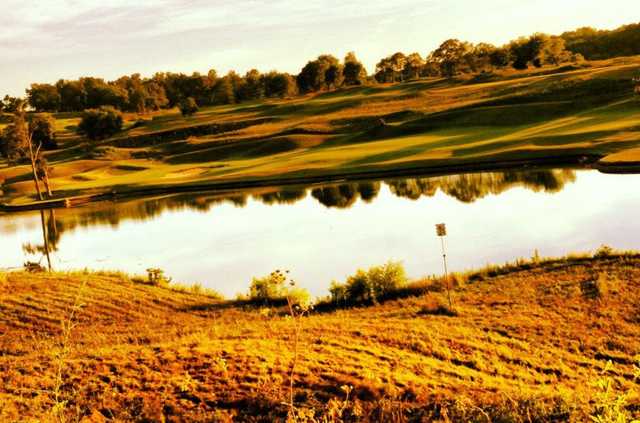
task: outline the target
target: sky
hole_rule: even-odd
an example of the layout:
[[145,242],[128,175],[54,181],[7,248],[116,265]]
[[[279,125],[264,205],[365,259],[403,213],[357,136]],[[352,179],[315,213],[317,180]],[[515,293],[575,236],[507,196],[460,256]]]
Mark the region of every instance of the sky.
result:
[[405,0],[382,1],[368,0],[264,0],[136,0],[0,0],[0,95],[24,95],[24,90],[33,82],[54,82],[61,78],[74,79],[84,75],[113,79],[125,74],[140,73],[147,77],[158,71],[190,72],[197,71],[204,73],[213,68],[220,74],[232,69],[242,73],[252,68],[267,71],[274,69],[295,73],[309,60],[327,52],[341,58],[353,50],[371,72],[378,60],[397,51],[408,53],[416,51],[424,56],[447,38],[457,38],[473,42],[485,41],[499,45],[519,36],[539,32],[556,34],[583,26],[610,29],[640,19],[640,2],[636,0]]

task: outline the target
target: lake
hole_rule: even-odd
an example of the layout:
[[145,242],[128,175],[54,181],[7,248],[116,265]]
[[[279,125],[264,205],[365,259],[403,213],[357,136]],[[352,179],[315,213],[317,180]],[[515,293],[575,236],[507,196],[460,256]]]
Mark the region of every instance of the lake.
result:
[[184,194],[113,203],[97,203],[78,208],[51,210],[0,216],[0,268],[17,268],[27,261],[47,263],[43,256],[43,221],[54,269],[109,269],[144,275],[148,267],[160,268],[175,281],[187,283],[198,282],[229,297],[247,291],[251,278],[265,275],[276,269],[288,269],[299,284],[315,295],[325,295],[332,280],[342,281],[357,270],[392,260],[402,261],[411,278],[443,273],[440,241],[435,232],[435,223],[446,222],[448,232],[446,243],[449,270],[460,271],[531,256],[537,251],[541,257],[592,251],[604,243],[618,249],[640,249],[640,221],[637,217],[640,209],[640,175],[609,175],[594,170],[538,169],[525,171],[508,171],[282,188],[267,188],[245,192]]

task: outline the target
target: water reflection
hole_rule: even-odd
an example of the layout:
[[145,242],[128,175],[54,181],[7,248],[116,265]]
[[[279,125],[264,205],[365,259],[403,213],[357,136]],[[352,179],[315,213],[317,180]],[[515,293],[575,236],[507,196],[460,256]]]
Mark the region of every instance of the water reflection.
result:
[[[150,267],[161,267],[176,280],[202,282],[231,296],[243,290],[250,279],[282,266],[298,271],[300,281],[315,281],[311,292],[322,293],[330,280],[344,278],[357,268],[378,264],[390,259],[404,260],[413,277],[440,270],[438,250],[434,250],[434,263],[423,249],[431,238],[434,223],[446,220],[460,234],[451,236],[451,241],[470,246],[468,251],[457,251],[466,267],[486,264],[488,260],[504,261],[540,248],[543,235],[560,248],[559,255],[588,243],[599,245],[609,237],[595,232],[597,225],[584,227],[579,233],[565,233],[579,227],[578,221],[596,209],[583,210],[574,207],[579,200],[597,204],[608,213],[605,220],[613,222],[630,220],[620,216],[628,210],[615,205],[624,199],[633,203],[633,197],[623,193],[624,182],[612,183],[612,178],[592,171],[578,172],[565,169],[530,170],[336,183],[326,185],[269,187],[244,191],[171,195],[112,203],[108,202],[90,204],[79,208],[0,216],[0,267],[16,267],[30,260],[60,270],[78,268],[118,269],[135,273]],[[544,229],[535,223],[540,215],[546,215]],[[540,192],[555,193],[553,197],[533,194]],[[509,230],[499,234],[496,229],[504,227]],[[552,238],[562,233],[562,240]]]
[[[254,195],[253,197],[260,200],[265,204],[269,205],[276,204],[293,204],[296,202],[305,198],[307,194],[307,190],[304,188],[284,188],[277,191]],[[246,196],[245,200],[243,205],[247,204],[246,203]]]
[[543,191],[552,193],[560,191],[566,184],[576,181],[575,171],[568,169],[559,169],[555,170],[515,171],[453,175],[434,178],[406,179],[386,182],[395,195],[416,200],[422,196],[430,197],[434,196],[438,189],[447,195],[466,203],[471,203],[490,194],[496,195],[515,187],[524,187],[535,192]]
[[[42,227],[43,237],[46,241],[38,251],[46,249],[44,244],[49,244],[48,251],[55,252],[62,234],[78,227],[89,227],[99,225],[109,225],[116,228],[123,220],[142,221],[155,218],[164,212],[189,210],[208,212],[215,206],[225,203],[230,203],[237,207],[246,207],[249,196],[267,205],[292,205],[307,198],[309,192],[316,201],[327,208],[349,209],[359,200],[369,203],[375,200],[384,184],[388,186],[391,193],[398,197],[416,200],[422,197],[432,197],[439,191],[464,203],[471,203],[490,194],[496,195],[516,187],[523,187],[536,192],[542,191],[553,193],[562,190],[567,183],[575,182],[576,176],[575,171],[570,169],[543,169],[530,171],[508,171],[450,175],[436,177],[393,179],[382,181],[366,181],[326,185],[311,188],[305,187],[280,187],[266,188],[259,191],[231,192],[212,194],[185,194],[165,196],[115,203],[106,202],[93,204],[81,208],[44,211],[42,218]],[[5,224],[0,226],[0,233],[11,233],[19,229],[15,225]]]
[[51,258],[51,253],[58,251],[58,244],[61,235],[57,228],[55,216],[55,210],[39,211],[42,235],[42,244],[33,244],[29,242],[22,244],[22,249],[25,254],[29,256],[36,256],[40,255],[40,259],[36,262],[28,261],[24,263],[24,267],[28,269],[37,270],[42,269],[41,263],[43,258],[46,258],[47,268],[51,272],[53,269]]

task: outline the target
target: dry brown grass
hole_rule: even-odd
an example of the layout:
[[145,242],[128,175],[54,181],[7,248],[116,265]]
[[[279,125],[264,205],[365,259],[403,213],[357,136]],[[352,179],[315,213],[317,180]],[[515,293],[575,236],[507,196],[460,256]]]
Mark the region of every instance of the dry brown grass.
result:
[[[638,385],[634,378],[634,358],[640,351],[640,259],[636,255],[577,261],[559,261],[459,285],[455,293],[456,316],[438,312],[446,302],[444,293],[434,292],[369,307],[314,313],[302,318],[294,391],[295,414],[319,421],[586,421],[601,402],[596,382],[605,370],[615,396],[629,392],[625,407],[629,416],[640,413]],[[270,421],[286,419],[289,410],[289,377],[296,327],[283,309],[269,310],[218,301],[205,296],[136,283],[124,275],[104,273],[49,274],[0,273],[0,421],[232,421]],[[598,296],[584,283],[596,279]],[[63,383],[56,383],[58,370]]]

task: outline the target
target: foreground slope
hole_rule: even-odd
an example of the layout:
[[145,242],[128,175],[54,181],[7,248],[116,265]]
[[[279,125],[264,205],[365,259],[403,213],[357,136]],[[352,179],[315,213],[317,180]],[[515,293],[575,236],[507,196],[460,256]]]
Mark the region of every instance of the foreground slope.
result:
[[[295,412],[327,421],[418,421],[425,420],[584,421],[593,414],[609,410],[619,394],[627,394],[624,407],[629,415],[640,413],[634,365],[640,344],[640,257],[623,257],[558,261],[493,277],[487,274],[458,288],[454,294],[456,316],[447,312],[442,291],[362,308],[317,312],[303,318],[293,388]],[[295,323],[282,310],[243,306],[193,294],[140,284],[118,274],[39,274],[13,273],[0,275],[0,377],[0,421],[40,420],[101,421],[231,421],[271,421],[285,418],[289,411],[290,371],[295,352]],[[594,384],[599,380],[611,383],[608,394]]]
[[[594,161],[617,152],[616,163],[638,164],[624,152],[640,146],[640,101],[634,97],[632,79],[640,74],[640,57],[631,57],[598,62],[521,72],[509,72],[456,79],[429,78],[405,83],[356,87],[285,100],[269,100],[203,109],[193,117],[184,118],[174,110],[146,116],[130,115],[124,133],[94,145],[73,134],[80,118],[72,114],[59,114],[56,119],[61,149],[47,153],[53,167],[52,184],[57,197],[114,190],[118,192],[194,184],[210,184],[223,181],[268,180],[281,183],[296,178],[360,175],[411,170],[441,172],[449,169],[490,168],[504,162],[557,162]],[[0,179],[4,179],[4,198],[16,201],[28,201],[34,197],[27,166],[4,168],[0,165]]]

